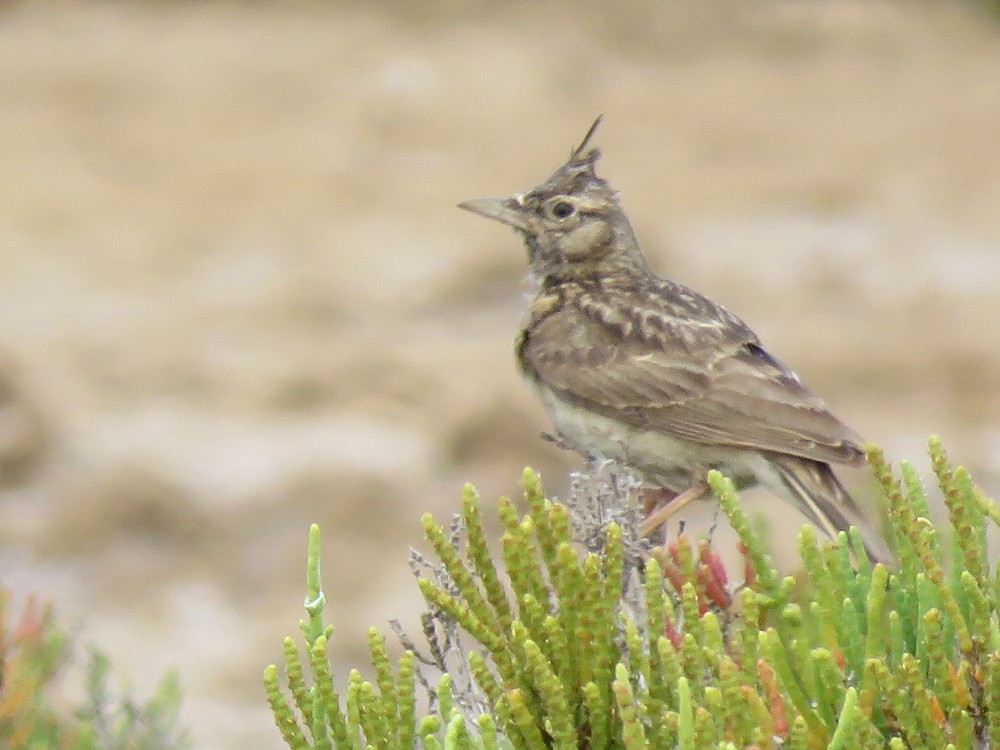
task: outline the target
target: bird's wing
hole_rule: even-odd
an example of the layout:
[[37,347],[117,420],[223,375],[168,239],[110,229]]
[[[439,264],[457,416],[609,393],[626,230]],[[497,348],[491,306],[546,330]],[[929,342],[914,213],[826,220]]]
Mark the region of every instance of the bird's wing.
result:
[[861,463],[860,438],[831,414],[823,402],[761,347],[755,335],[737,319],[672,319],[670,331],[654,325],[609,325],[575,308],[565,309],[537,321],[521,343],[520,354],[524,372],[563,398],[579,406],[625,422],[637,428],[654,430],[703,444],[734,446],[794,455],[823,462]]

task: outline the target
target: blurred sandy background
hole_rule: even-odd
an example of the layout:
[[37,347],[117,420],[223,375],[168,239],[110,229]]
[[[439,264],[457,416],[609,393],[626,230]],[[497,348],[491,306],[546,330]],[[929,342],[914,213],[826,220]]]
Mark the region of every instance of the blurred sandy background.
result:
[[[538,439],[548,421],[516,375],[510,350],[524,304],[524,250],[510,231],[454,209],[459,200],[528,189],[555,169],[597,114],[604,113],[602,173],[619,189],[655,268],[720,300],[755,327],[770,347],[867,437],[925,469],[924,439],[934,431],[991,493],[1000,488],[1000,26],[960,2],[781,2],[636,0],[622,4],[565,2],[337,4],[165,3],[9,3],[0,12],[0,581],[18,591],[38,590],[57,601],[64,620],[111,653],[117,677],[145,692],[166,667],[178,666],[186,694],[185,717],[199,748],[279,747],[258,679],[300,617],[307,523],[324,525],[326,581],[342,664],[363,662],[363,630],[392,616],[411,617],[418,599],[406,567],[407,545],[420,543],[419,514],[450,514],[467,479],[488,497],[515,492],[522,465],[535,464],[558,494],[576,460]],[[864,473],[849,480],[864,493]]]

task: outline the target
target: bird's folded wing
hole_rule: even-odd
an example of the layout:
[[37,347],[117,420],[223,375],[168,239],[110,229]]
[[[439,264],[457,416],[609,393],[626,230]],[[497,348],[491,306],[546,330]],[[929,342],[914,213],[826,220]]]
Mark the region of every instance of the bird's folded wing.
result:
[[823,462],[861,463],[860,438],[830,413],[822,401],[798,381],[798,377],[765,352],[755,340],[715,340],[708,348],[693,352],[690,346],[672,345],[669,340],[632,337],[619,341],[594,327],[585,333],[577,326],[572,336],[531,336],[522,352],[526,367],[546,387],[579,406],[622,421],[636,428],[656,430],[679,438],[712,445],[726,445],[791,454]]

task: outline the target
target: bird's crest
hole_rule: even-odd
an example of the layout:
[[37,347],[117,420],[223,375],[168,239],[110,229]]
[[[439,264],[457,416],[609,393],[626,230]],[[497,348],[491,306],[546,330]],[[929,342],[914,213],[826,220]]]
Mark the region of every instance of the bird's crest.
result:
[[601,154],[599,148],[590,148],[590,143],[601,123],[603,116],[598,116],[591,125],[580,144],[572,149],[568,160],[551,175],[547,180],[532,191],[532,193],[547,194],[565,193],[569,194],[578,192],[587,186],[597,186],[606,187],[604,180],[597,176],[595,166]]
[[602,121],[603,115],[599,115],[593,122],[580,144],[572,150],[569,159],[568,164],[578,163],[579,162],[592,164],[599,157],[600,153],[598,149],[593,149],[584,155],[584,151],[588,146],[592,138],[596,133]]

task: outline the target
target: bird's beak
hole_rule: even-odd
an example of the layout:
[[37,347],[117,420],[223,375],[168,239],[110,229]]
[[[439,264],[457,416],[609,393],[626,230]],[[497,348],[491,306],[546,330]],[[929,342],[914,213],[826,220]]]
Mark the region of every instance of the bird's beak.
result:
[[460,208],[503,223],[523,232],[527,232],[529,228],[528,221],[518,197],[511,198],[484,198],[471,200],[458,204]]

